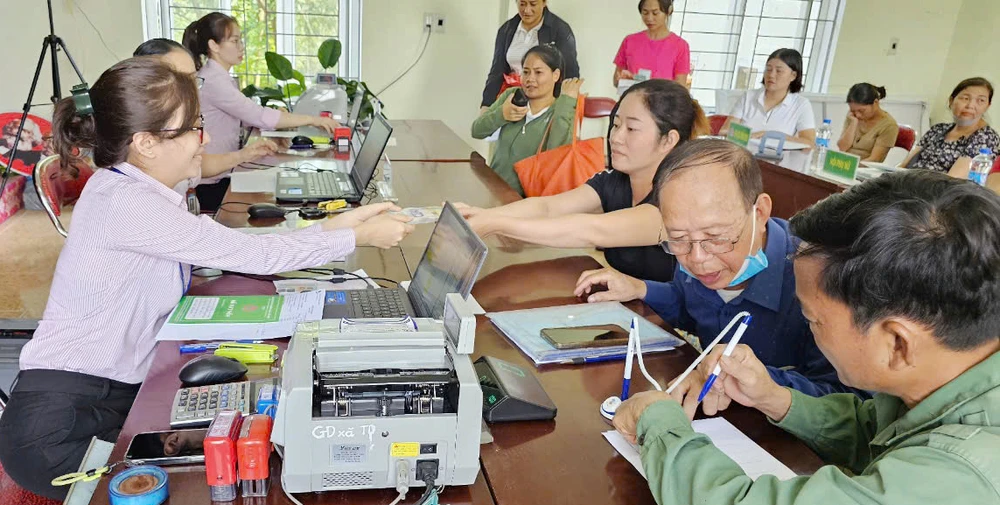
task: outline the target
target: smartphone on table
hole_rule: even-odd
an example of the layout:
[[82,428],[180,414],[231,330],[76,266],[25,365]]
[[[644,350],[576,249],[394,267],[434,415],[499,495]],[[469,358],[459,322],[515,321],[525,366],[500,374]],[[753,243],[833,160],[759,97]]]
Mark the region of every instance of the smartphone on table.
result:
[[173,465],[204,464],[204,451],[203,444],[207,429],[185,429],[140,433],[134,436],[127,450],[125,459],[131,463],[138,464],[148,464],[162,466]]
[[574,349],[592,347],[603,347],[627,345],[629,334],[627,330],[616,324],[608,324],[604,325],[593,325],[574,327],[548,328],[541,330],[541,336],[558,349]]

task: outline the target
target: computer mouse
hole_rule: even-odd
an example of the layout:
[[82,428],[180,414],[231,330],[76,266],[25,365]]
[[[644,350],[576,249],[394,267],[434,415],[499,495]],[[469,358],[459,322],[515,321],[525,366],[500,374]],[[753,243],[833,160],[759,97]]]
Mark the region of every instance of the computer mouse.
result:
[[185,387],[208,385],[223,383],[242,378],[247,372],[247,367],[238,361],[230,358],[210,354],[196,357],[183,366],[177,375]]
[[308,149],[313,147],[314,142],[309,136],[299,135],[292,138],[291,143],[291,148],[296,149]]
[[282,207],[269,203],[258,203],[250,206],[247,211],[251,218],[283,218],[289,210]]

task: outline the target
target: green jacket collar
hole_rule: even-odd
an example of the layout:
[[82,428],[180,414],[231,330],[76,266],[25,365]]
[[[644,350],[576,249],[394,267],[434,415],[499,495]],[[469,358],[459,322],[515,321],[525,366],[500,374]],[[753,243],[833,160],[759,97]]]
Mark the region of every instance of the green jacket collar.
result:
[[937,390],[908,412],[900,398],[885,394],[877,394],[875,398],[879,432],[870,443],[877,446],[891,446],[917,433],[932,430],[944,424],[962,424],[984,426],[991,426],[991,422],[1000,422],[1000,351],[988,358]]

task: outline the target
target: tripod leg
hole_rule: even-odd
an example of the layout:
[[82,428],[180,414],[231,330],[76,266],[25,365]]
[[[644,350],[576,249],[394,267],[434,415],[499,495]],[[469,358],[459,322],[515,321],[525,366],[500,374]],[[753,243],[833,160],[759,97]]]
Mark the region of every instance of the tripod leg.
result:
[[67,47],[62,39],[57,37],[57,42],[66,56],[71,65],[79,79],[81,83],[86,83],[86,80],[74,60]]
[[61,86],[58,62],[58,37],[51,35],[45,38],[51,50],[52,77],[53,87],[53,93],[51,100],[54,105],[61,97]]
[[4,171],[2,181],[0,181],[0,196],[2,196],[7,182],[12,172],[11,168],[17,155],[19,144],[25,123],[28,115],[44,61],[46,52],[49,48],[49,41],[47,37],[42,46],[41,51],[33,78],[25,104],[24,104],[20,122],[15,136],[13,145],[8,153],[8,157],[7,170]]

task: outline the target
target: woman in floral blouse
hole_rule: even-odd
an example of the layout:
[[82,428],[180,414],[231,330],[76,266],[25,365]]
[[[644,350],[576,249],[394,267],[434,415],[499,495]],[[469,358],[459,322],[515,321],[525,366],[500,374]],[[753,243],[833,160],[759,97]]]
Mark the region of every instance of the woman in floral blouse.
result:
[[994,94],[994,88],[988,80],[976,77],[964,80],[956,86],[950,97],[949,103],[955,122],[934,125],[921,139],[918,145],[900,166],[910,168],[921,168],[944,172],[956,177],[963,178],[967,176],[972,158],[979,154],[980,149],[988,148],[996,155],[1000,149],[1000,135],[985,122],[983,116],[989,108]]

